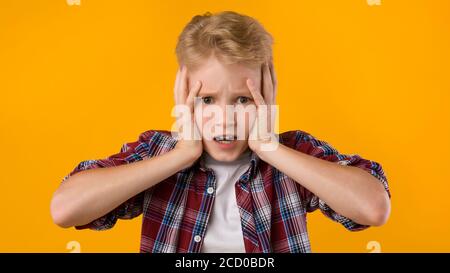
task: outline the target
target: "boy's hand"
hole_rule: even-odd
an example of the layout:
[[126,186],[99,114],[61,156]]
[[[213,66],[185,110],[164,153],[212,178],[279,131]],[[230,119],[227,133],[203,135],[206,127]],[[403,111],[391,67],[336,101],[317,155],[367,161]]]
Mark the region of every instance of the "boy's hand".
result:
[[201,81],[196,82],[192,88],[188,88],[187,71],[186,65],[178,70],[175,83],[174,95],[176,111],[182,112],[182,117],[177,119],[177,123],[180,130],[178,133],[178,140],[175,149],[182,150],[184,154],[192,156],[193,161],[200,157],[203,150],[201,136],[194,117],[195,99],[201,87]]
[[248,144],[250,149],[257,153],[264,149],[262,145],[267,145],[265,151],[269,147],[277,147],[269,144],[275,144],[279,143],[274,141],[274,118],[275,111],[272,111],[272,108],[275,104],[277,81],[276,83],[276,78],[272,63],[265,63],[262,68],[262,76],[263,80],[262,85],[262,92],[256,88],[255,84],[251,79],[247,79],[247,85],[251,93],[257,109],[256,118],[250,130]]

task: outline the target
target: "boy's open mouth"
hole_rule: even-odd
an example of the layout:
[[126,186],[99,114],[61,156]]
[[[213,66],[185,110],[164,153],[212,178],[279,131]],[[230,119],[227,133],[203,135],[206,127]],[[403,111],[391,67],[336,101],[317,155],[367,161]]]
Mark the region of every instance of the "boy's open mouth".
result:
[[234,135],[218,135],[213,138],[216,142],[224,144],[229,144],[236,140],[238,138]]

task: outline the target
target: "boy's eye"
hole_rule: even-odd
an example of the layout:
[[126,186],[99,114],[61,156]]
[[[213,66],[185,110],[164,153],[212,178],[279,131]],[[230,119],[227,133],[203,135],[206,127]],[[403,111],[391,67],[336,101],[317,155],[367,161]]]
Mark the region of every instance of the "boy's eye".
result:
[[212,102],[212,97],[202,97],[202,99],[203,103],[207,104],[211,104]]
[[238,97],[238,103],[244,104],[248,102],[249,102],[250,98],[242,96]]

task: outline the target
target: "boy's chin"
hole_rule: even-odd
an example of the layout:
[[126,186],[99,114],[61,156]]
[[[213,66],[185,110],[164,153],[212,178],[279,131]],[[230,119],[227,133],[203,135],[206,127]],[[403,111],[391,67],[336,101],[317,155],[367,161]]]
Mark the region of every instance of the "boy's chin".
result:
[[213,158],[218,161],[229,162],[233,161],[239,158],[239,157],[243,152],[247,150],[248,146],[248,142],[244,140],[238,140],[234,146],[235,147],[229,148],[222,148],[213,140],[211,141],[204,141],[203,145],[206,152]]

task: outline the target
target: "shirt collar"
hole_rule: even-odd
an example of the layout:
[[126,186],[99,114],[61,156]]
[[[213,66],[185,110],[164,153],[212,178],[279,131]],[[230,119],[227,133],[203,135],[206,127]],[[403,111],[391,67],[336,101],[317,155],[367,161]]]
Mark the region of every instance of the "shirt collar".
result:
[[[244,183],[249,181],[249,180],[255,176],[256,170],[259,163],[260,159],[255,152],[251,151],[250,158],[250,166],[248,170],[243,174],[243,181]],[[202,171],[205,172],[211,171],[213,170],[207,167],[206,168],[205,161],[203,153],[198,160],[192,165],[192,168],[197,168]]]

